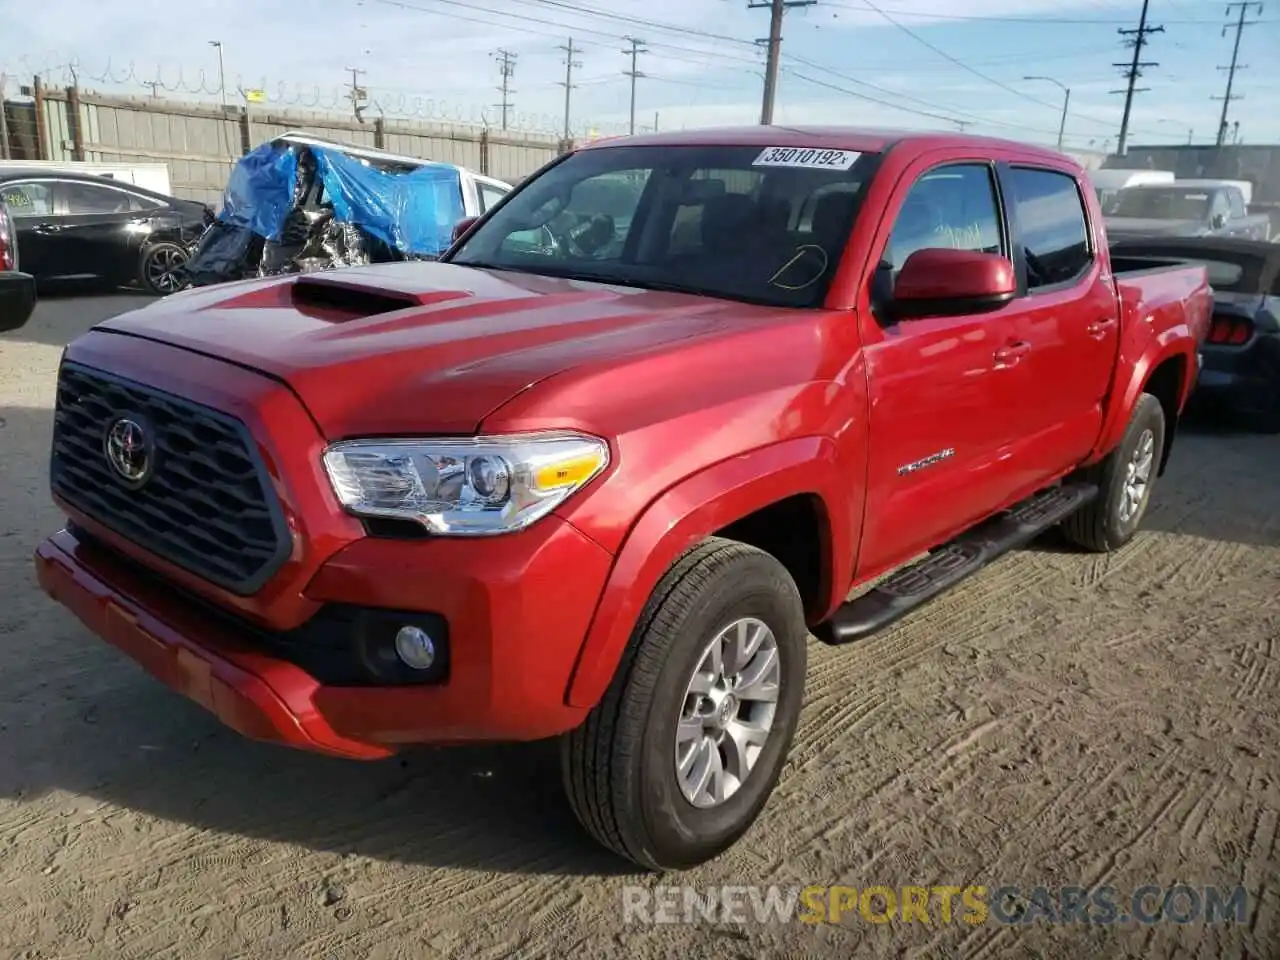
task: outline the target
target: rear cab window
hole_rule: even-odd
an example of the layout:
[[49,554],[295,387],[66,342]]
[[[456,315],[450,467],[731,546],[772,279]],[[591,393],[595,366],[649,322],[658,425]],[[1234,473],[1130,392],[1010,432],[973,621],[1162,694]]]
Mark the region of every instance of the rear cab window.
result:
[[1071,283],[1085,275],[1094,262],[1084,202],[1077,179],[1070,174],[1039,167],[1015,166],[1009,170],[1013,215],[1016,219],[1021,253],[1026,262],[1027,286],[1029,292]]

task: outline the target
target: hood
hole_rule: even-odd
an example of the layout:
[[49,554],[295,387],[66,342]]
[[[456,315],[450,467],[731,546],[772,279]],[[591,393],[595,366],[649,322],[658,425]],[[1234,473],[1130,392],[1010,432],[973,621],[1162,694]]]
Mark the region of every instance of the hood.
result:
[[1107,235],[1113,239],[1124,237],[1178,236],[1194,236],[1207,232],[1207,226],[1198,220],[1181,220],[1111,217],[1106,217],[1105,222]]
[[98,328],[166,343],[248,367],[290,385],[330,440],[370,434],[471,433],[495,409],[537,382],[586,362],[627,358],[669,349],[686,340],[730,333],[757,315],[764,320],[786,311],[718,299],[434,263],[408,262],[195,288],[100,324]]

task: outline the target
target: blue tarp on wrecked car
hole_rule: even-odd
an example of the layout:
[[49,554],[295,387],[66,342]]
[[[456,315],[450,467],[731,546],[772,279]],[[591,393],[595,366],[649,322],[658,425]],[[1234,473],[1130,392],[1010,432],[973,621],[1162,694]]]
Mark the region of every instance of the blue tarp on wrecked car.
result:
[[333,221],[358,227],[406,257],[434,257],[449,246],[454,224],[464,216],[459,171],[453,166],[429,163],[405,172],[388,172],[339,151],[313,145],[302,147],[267,142],[239,160],[230,178],[219,219],[230,226],[244,228],[268,241],[280,241],[288,216],[296,203],[300,149],[305,149],[314,160],[316,175],[324,187],[324,201],[333,207]]

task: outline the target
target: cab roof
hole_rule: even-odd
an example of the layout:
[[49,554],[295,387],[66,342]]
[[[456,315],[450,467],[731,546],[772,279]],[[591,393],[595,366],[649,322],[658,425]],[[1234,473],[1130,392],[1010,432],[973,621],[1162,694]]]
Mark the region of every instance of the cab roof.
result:
[[1062,154],[1048,148],[1015,141],[951,132],[910,131],[897,129],[839,126],[800,126],[752,125],[654,133],[597,139],[583,145],[582,150],[624,145],[647,146],[788,146],[851,150],[870,153],[883,152],[897,145],[908,145],[921,150],[942,147],[969,146],[1060,159]]

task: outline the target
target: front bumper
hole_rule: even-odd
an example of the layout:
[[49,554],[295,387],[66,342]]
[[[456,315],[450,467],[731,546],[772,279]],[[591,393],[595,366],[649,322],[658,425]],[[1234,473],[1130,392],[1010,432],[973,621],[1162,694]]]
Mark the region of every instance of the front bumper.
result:
[[256,642],[254,632],[205,615],[202,604],[150,576],[111,549],[62,530],[39,546],[34,561],[41,587],[103,639],[125,652],[163,683],[214,713],[224,724],[251,738],[352,759],[382,759],[407,744],[534,740],[556,735],[579,725],[587,711],[565,705],[568,682],[610,566],[609,555],[567,523],[551,516],[522,534],[474,541],[356,541],[325,563],[306,592],[316,602],[430,611],[448,621],[450,642],[449,676],[434,685],[330,686]]

